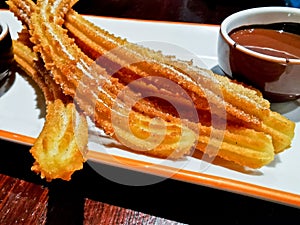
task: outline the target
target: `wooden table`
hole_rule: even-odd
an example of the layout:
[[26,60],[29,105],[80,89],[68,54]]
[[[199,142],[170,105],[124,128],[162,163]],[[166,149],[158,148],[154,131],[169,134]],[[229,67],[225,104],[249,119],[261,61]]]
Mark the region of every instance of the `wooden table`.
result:
[[[170,179],[148,186],[127,186],[110,181],[96,173],[87,163],[83,170],[76,172],[70,182],[66,182],[58,180],[48,183],[41,179],[30,170],[33,160],[29,152],[30,147],[6,141],[0,140],[1,151],[0,162],[0,224],[62,224],[66,225],[73,224],[197,224],[278,224],[278,221],[285,221],[284,224],[299,224],[300,218],[300,210],[295,208],[254,198]],[[260,1],[256,0],[248,1],[242,1],[238,6],[235,1],[201,0],[108,0],[104,1],[94,0],[85,1],[81,0],[76,4],[75,8],[79,13],[118,17],[190,22],[219,24],[227,15],[242,9],[256,6],[273,5],[282,5],[284,1]],[[152,176],[105,165],[99,165],[104,169],[131,179],[135,177],[147,179]],[[5,3],[1,2],[0,7],[6,8]]]
[[[51,203],[54,197],[50,197],[52,193],[50,192],[49,188],[16,178],[0,174],[0,224],[38,224],[42,225],[47,224],[87,224],[85,225],[98,224],[167,224],[178,225],[184,223],[181,223],[158,217],[133,210],[116,206],[87,198],[82,198],[82,202],[73,202],[77,205],[69,205],[72,200],[65,203],[61,204],[61,200],[55,203]],[[73,211],[71,215],[65,213]],[[77,216],[73,216],[76,211]]]
[[[55,180],[49,184],[30,171],[33,160],[29,152],[29,147],[1,140],[0,175],[0,224],[22,224],[21,220],[29,222],[38,221],[38,223],[22,223],[26,224],[48,224],[54,225],[87,224],[108,224],[110,223],[94,223],[95,221],[142,220],[144,224],[155,224],[150,221],[157,221],[157,224],[199,224],[203,221],[208,221],[212,224],[273,224],[273,222],[285,220],[287,225],[298,224],[300,217],[300,210],[298,209],[258,199],[170,179],[149,186],[128,186],[116,183],[102,177],[87,164],[83,170],[76,172],[70,182]],[[150,179],[151,175],[137,173],[104,165],[101,165],[104,169],[131,179],[135,176],[144,179]],[[111,224],[137,224],[139,223],[112,223]],[[215,214],[212,218],[211,213]]]

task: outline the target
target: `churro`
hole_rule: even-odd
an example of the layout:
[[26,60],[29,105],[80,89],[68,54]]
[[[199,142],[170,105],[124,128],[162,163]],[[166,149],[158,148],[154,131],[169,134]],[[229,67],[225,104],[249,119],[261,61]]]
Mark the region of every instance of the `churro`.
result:
[[[190,62],[181,61],[135,44],[115,36],[89,22],[71,8],[75,1],[37,1],[36,5],[29,0],[22,1],[14,0],[8,0],[10,10],[28,27],[35,51],[41,55],[47,70],[51,72],[55,81],[60,87],[65,95],[71,96],[85,114],[95,122],[96,126],[102,129],[109,135],[135,151],[152,156],[176,159],[191,154],[193,149],[199,150],[211,156],[217,155],[227,160],[249,167],[258,168],[272,161],[275,153],[279,153],[289,147],[293,138],[295,124],[279,114],[271,111],[269,102],[262,97],[259,91],[215,74],[208,70],[196,67]],[[160,99],[147,97],[151,95],[166,96],[167,100],[183,106],[187,109],[180,115],[171,107],[165,107]],[[171,90],[168,82],[157,82],[166,79],[182,88],[178,91]],[[196,118],[189,114],[194,107],[197,113]],[[213,117],[217,117],[217,124],[211,122]]]
[[[209,71],[192,65],[189,62],[179,61],[171,57],[165,56],[160,53],[129,42],[124,39],[115,36],[89,22],[72,9],[66,16],[65,26],[73,36],[79,45],[88,55],[96,60],[102,57],[114,63],[121,63],[128,58],[135,62],[143,62],[138,64],[136,63],[127,67],[126,70],[118,71],[115,74],[120,80],[127,84],[131,82],[130,76],[136,79],[141,77],[150,76],[155,73],[155,76],[162,76],[173,80],[183,87],[183,89],[188,92],[193,99],[193,105],[202,112],[209,110],[207,99],[209,99],[209,104],[220,105],[223,100],[226,108],[227,124],[233,123],[272,135],[275,152],[278,153],[288,148],[293,137],[294,123],[277,113],[270,110],[270,103],[262,97],[260,92],[244,85],[238,84],[230,80],[226,77],[213,74]],[[165,94],[172,95],[171,91]],[[216,96],[220,93],[222,93],[221,97]],[[179,96],[174,96],[175,100]],[[207,96],[210,94],[215,96]]]
[[83,164],[86,160],[85,155],[87,149],[88,135],[88,129],[86,117],[78,112],[75,105],[70,97],[63,94],[60,87],[52,78],[50,72],[45,69],[37,54],[30,49],[26,44],[28,42],[26,36],[24,39],[24,30],[19,35],[19,41],[13,41],[15,59],[19,66],[38,84],[44,95],[46,103],[46,113],[45,123],[41,132],[35,142],[30,151],[35,160],[34,164],[31,169],[35,172],[48,181],[59,178],[65,180],[70,180],[74,172],[83,168]]

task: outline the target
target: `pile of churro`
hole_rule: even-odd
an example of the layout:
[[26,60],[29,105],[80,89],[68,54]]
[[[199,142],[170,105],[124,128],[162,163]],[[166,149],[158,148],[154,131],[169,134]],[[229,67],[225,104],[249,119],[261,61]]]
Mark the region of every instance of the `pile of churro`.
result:
[[240,165],[252,168],[259,168],[270,163],[275,155],[289,148],[294,136],[295,123],[270,109],[270,104],[258,90],[194,65],[191,61],[184,61],[127,41],[108,32],[92,23],[71,8],[77,2],[73,0],[38,0],[36,4],[30,0],[8,0],[9,9],[23,23],[23,31],[19,33],[19,39],[14,41],[15,60],[39,86],[43,91],[47,105],[47,114],[44,128],[31,150],[35,160],[32,169],[48,180],[58,178],[69,180],[74,171],[80,169],[85,161],[84,155],[88,140],[87,118],[91,119],[98,128],[137,154],[143,154],[153,157],[167,158],[171,160],[179,160],[199,150],[211,158],[217,156]]

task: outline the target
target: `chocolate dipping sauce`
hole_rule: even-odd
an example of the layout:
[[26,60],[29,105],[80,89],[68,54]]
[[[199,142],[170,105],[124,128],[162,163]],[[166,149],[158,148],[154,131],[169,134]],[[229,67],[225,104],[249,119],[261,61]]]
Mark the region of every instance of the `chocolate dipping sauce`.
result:
[[247,48],[254,51],[271,56],[280,57],[288,59],[300,59],[300,23],[275,23],[273,24],[244,26],[236,29],[230,32],[229,36],[238,44],[242,45]]

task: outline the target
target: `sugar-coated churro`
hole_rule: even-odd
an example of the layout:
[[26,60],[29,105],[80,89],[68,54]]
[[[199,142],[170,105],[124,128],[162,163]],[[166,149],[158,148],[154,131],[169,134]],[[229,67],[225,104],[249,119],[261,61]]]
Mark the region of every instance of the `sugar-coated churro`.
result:
[[[54,80],[59,86],[64,94],[70,96],[87,116],[91,117],[97,126],[105,131],[109,135],[135,151],[152,156],[176,159],[181,158],[185,155],[191,154],[193,148],[212,156],[216,155],[244,166],[258,168],[271,162],[276,154],[288,148],[294,136],[295,124],[281,115],[270,110],[270,103],[262,97],[259,91],[193,65],[191,62],[186,62],[129,42],[113,35],[89,22],[70,7],[76,2],[66,0],[58,1],[52,0],[46,1],[38,0],[36,5],[30,0],[21,1],[17,0],[8,0],[9,9],[28,27],[34,50],[40,54],[46,69],[51,72]],[[165,105],[161,99],[148,97],[156,94],[184,107],[183,113],[179,115],[175,109]],[[158,82],[164,79],[170,80],[181,88],[174,92],[169,82]],[[190,115],[191,109],[195,109],[197,113],[196,118]],[[216,124],[211,122],[213,117],[218,119]],[[225,120],[225,127],[221,126]]]
[[[178,61],[172,57],[164,56],[159,52],[155,52],[138,45],[130,43],[124,39],[117,37],[94,25],[85,19],[75,11],[71,10],[66,17],[65,26],[73,35],[79,46],[91,57],[95,59],[102,57],[115,63],[121,63],[128,58],[136,62],[144,62],[142,63],[133,65],[116,73],[118,78],[123,82],[128,83],[133,81],[127,78],[131,76],[138,80],[139,77],[150,76],[155,72],[156,76],[165,76],[175,81],[183,87],[194,98],[193,101],[195,107],[200,110],[208,110],[207,99],[209,99],[209,103],[218,105],[223,99],[225,104],[228,123],[238,123],[243,126],[267,133],[273,137],[274,148],[276,153],[280,152],[288,148],[293,137],[293,131],[294,127],[293,122],[289,120],[277,113],[271,111],[269,102],[263,98],[257,90],[233,82],[226,77],[213,74],[207,70],[190,65],[189,62]],[[216,96],[220,88],[224,99]],[[181,78],[186,76],[193,81]],[[114,49],[123,49],[118,52]],[[208,94],[216,95],[211,97]],[[283,126],[287,129],[282,130]]]
[[28,41],[24,34],[26,35],[25,30],[19,34],[19,40],[13,42],[15,59],[18,64],[38,85],[43,92],[46,103],[46,113],[45,123],[41,132],[30,151],[35,160],[32,170],[39,174],[48,181],[59,178],[65,180],[70,180],[74,171],[79,170],[83,168],[83,164],[86,160],[85,155],[87,149],[88,135],[88,129],[86,117],[78,112],[71,97],[64,95],[59,85],[52,79],[50,72],[45,69],[37,54],[30,49],[26,44]]

